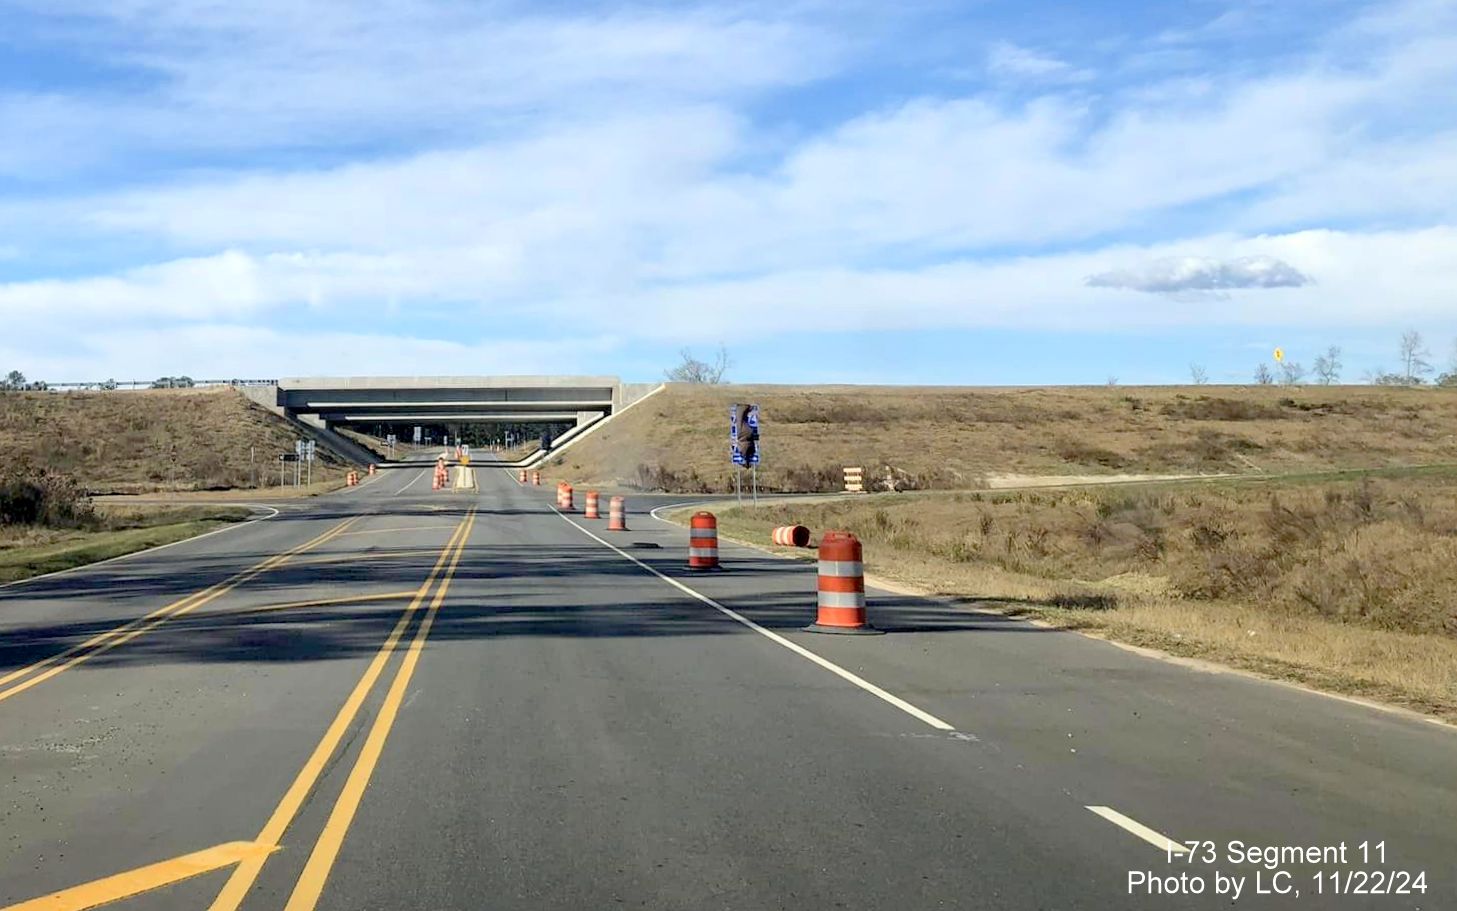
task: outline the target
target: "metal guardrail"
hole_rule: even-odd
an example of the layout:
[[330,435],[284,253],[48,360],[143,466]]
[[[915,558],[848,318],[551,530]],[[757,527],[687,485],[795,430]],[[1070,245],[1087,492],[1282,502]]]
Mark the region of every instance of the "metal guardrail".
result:
[[278,379],[204,379],[192,381],[190,385],[185,384],[177,386],[158,385],[158,380],[111,380],[88,382],[64,382],[44,383],[44,391],[109,391],[126,389],[177,388],[190,388],[220,386],[262,386],[277,385]]

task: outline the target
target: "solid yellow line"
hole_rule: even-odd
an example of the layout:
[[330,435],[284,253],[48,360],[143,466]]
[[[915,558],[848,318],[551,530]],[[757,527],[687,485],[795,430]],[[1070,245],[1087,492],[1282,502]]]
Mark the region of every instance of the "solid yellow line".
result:
[[80,911],[127,898],[195,876],[235,864],[251,857],[265,857],[277,848],[269,845],[249,842],[232,842],[128,871],[11,906],[0,911]]
[[[422,604],[454,550],[464,549],[469,518],[462,521],[441,552],[433,568],[377,653],[261,831],[257,841],[277,845],[309,795],[374,685],[417,609]],[[243,860],[210,907],[209,911],[236,911],[260,873],[265,857]]]
[[[128,641],[164,623],[210,602],[244,583],[285,562],[292,556],[328,541],[361,518],[357,516],[345,520],[331,529],[302,545],[264,560],[224,581],[93,638],[84,643],[7,676],[0,684],[13,678],[39,670],[70,656],[68,660],[6,690],[0,690],[0,701],[6,700],[79,664]],[[92,645],[90,652],[83,650]]]
[[[442,577],[431,604],[411,642],[355,764],[285,907],[285,911],[311,911],[315,907],[392,728],[436,616],[447,594],[464,546],[464,541],[453,554],[449,568]],[[467,538],[474,521],[474,510],[468,517]]]

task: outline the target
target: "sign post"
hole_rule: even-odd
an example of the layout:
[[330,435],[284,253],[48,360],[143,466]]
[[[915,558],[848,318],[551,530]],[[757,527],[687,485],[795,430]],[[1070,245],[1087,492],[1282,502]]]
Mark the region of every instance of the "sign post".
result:
[[297,486],[297,474],[300,461],[299,453],[295,452],[293,453],[284,453],[279,455],[280,471],[280,488],[284,487],[287,483],[286,476],[286,469],[288,464],[292,463],[295,470],[295,486]]

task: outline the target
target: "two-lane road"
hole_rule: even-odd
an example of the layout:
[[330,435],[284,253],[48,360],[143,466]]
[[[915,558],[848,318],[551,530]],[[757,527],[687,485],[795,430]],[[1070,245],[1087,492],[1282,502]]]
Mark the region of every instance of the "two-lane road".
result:
[[[1457,907],[1457,737],[1448,729],[1242,677],[1200,673],[1080,637],[881,592],[870,597],[880,637],[822,637],[799,629],[813,619],[814,568],[725,545],[722,573],[689,574],[684,531],[644,516],[649,498],[634,499],[629,533],[554,511],[551,489],[519,486],[508,472],[481,467],[478,492],[433,491],[426,464],[386,469],[359,488],[289,507],[275,518],[127,560],[0,590],[0,907],[184,909],[773,908],[1228,908],[1231,896],[1212,894],[1216,871],[1246,878],[1237,907]],[[1166,855],[1163,837],[1279,847],[1348,846],[1344,865],[1255,865]],[[1425,894],[1377,897],[1316,895],[1318,872],[1356,868],[1425,872]],[[1202,875],[1203,895],[1129,896],[1129,871]],[[1256,871],[1285,872],[1287,895],[1252,895]],[[1360,842],[1384,842],[1385,863],[1359,863]]]

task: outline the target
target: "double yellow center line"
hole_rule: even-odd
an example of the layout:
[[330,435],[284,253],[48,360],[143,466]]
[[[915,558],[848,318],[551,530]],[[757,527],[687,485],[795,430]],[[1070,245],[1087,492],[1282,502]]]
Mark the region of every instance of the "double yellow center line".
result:
[[[448,593],[449,587],[475,522],[475,508],[471,509],[456,529],[431,570],[304,765],[253,843],[269,846],[278,845],[324,771],[403,638],[412,620],[429,599],[430,603],[409,645],[352,769],[287,903],[286,911],[311,911],[317,902],[387,740],[435,618]],[[268,855],[260,854],[243,859],[210,907],[210,911],[236,911],[261,872]],[[433,597],[429,594],[439,581]]]
[[[184,615],[211,602],[250,580],[279,566],[295,556],[319,546],[341,535],[362,517],[354,516],[343,521],[307,542],[263,560],[214,585],[173,602],[146,615],[98,634],[84,642],[28,666],[16,670],[0,678],[0,703],[65,671],[142,635],[168,621]],[[28,678],[9,686],[12,681]]]

